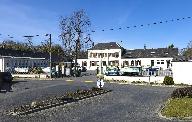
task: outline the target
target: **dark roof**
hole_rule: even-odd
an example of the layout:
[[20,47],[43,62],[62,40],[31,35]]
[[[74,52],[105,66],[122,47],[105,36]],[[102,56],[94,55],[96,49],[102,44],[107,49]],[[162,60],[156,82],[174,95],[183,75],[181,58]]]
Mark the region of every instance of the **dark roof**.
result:
[[156,49],[142,49],[126,50],[125,53],[121,56],[124,58],[152,58],[167,57],[174,57],[178,56],[178,48],[158,48]]
[[92,48],[88,50],[99,50],[112,49],[121,49],[121,46],[119,45],[115,42],[111,42],[107,43],[99,43],[97,44]]
[[[49,59],[49,53],[38,52],[30,51],[23,51],[19,50],[9,49],[0,48],[0,56],[8,56],[21,57],[25,57],[40,58],[44,58]],[[57,55],[52,55],[52,61],[54,62],[63,61],[62,57],[56,56]]]

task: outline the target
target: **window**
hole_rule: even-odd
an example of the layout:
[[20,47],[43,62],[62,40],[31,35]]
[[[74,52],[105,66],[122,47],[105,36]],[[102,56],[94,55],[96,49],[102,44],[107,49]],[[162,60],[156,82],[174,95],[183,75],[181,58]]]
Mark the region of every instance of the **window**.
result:
[[129,64],[129,62],[127,61],[125,61],[125,65],[128,66]]
[[103,61],[103,66],[106,66],[106,61]]
[[131,64],[131,66],[134,66],[134,61],[132,59]]
[[91,66],[95,66],[95,62],[93,60],[91,63]]
[[93,57],[96,58],[96,54],[94,53],[93,52]]
[[138,66],[138,62],[136,61],[135,60],[135,65]]
[[141,65],[141,62],[138,60],[135,62],[136,66]]
[[151,66],[154,66],[154,60],[151,60]]
[[102,59],[104,57],[104,53],[102,53]]
[[119,56],[119,53],[118,52],[114,53],[116,54],[116,58],[120,57]]
[[103,58],[103,53],[100,54],[101,58]]
[[161,64],[164,64],[164,60],[161,60]]
[[141,67],[141,61],[140,59],[139,64]]
[[83,63],[83,66],[87,66],[87,62],[85,60]]
[[89,56],[90,58],[94,56],[91,56],[94,54],[90,53]]

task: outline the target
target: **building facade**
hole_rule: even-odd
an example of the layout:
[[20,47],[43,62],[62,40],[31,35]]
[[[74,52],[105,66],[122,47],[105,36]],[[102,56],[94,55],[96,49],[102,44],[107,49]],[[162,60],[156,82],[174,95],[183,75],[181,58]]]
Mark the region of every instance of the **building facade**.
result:
[[39,67],[48,67],[49,65],[49,60],[48,60],[44,58],[39,58],[25,57],[21,57],[5,56],[0,56],[0,72],[5,72],[6,70],[12,68],[10,69],[15,68],[24,68]]
[[86,59],[78,59],[78,63],[80,66],[84,66],[89,70],[93,70],[97,69],[97,67],[101,65],[102,67],[111,66],[117,66],[121,68],[126,66],[128,67],[132,66],[137,67],[155,67],[159,68],[163,70],[168,69],[170,69],[172,65],[171,63],[174,57],[178,56],[178,49],[176,48],[167,48],[147,49],[145,48],[143,49],[127,50],[123,48],[118,44],[115,42],[110,42],[108,43],[99,43],[97,44],[92,48],[88,50],[88,58]]

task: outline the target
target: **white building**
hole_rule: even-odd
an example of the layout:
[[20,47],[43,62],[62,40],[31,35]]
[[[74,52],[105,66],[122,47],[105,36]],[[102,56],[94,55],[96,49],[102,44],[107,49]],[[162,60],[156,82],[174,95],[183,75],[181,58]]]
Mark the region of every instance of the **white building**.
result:
[[178,49],[176,48],[165,48],[149,49],[143,48],[145,49],[126,50],[120,46],[120,45],[115,42],[111,42],[107,43],[100,43],[96,44],[93,48],[89,49],[88,50],[88,58],[86,59],[78,59],[78,64],[80,64],[80,66],[84,66],[89,70],[95,70],[98,66],[102,65],[103,67],[108,66],[112,66],[110,65],[122,67],[127,66],[149,67],[151,66],[154,67],[158,67],[162,69],[166,69],[171,68],[171,61],[172,61],[174,57],[178,55]]
[[192,69],[192,61],[174,61],[173,63],[172,61],[173,68],[172,66],[173,75],[173,79],[176,84],[182,84],[180,83],[192,85],[192,79],[191,75]]
[[0,72],[3,72],[7,70],[5,69],[12,68],[23,68],[38,67],[45,67],[49,66],[49,60],[48,60],[44,58],[40,58],[24,57],[20,57],[4,56],[0,56]]

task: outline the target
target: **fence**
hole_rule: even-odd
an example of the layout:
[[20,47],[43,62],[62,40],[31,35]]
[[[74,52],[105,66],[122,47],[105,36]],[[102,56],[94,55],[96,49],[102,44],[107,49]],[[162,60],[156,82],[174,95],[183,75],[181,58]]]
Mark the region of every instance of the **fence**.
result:
[[142,76],[150,76],[148,75],[153,76],[172,76],[172,71],[166,70],[161,70],[157,71],[142,71],[141,75],[142,73]]

